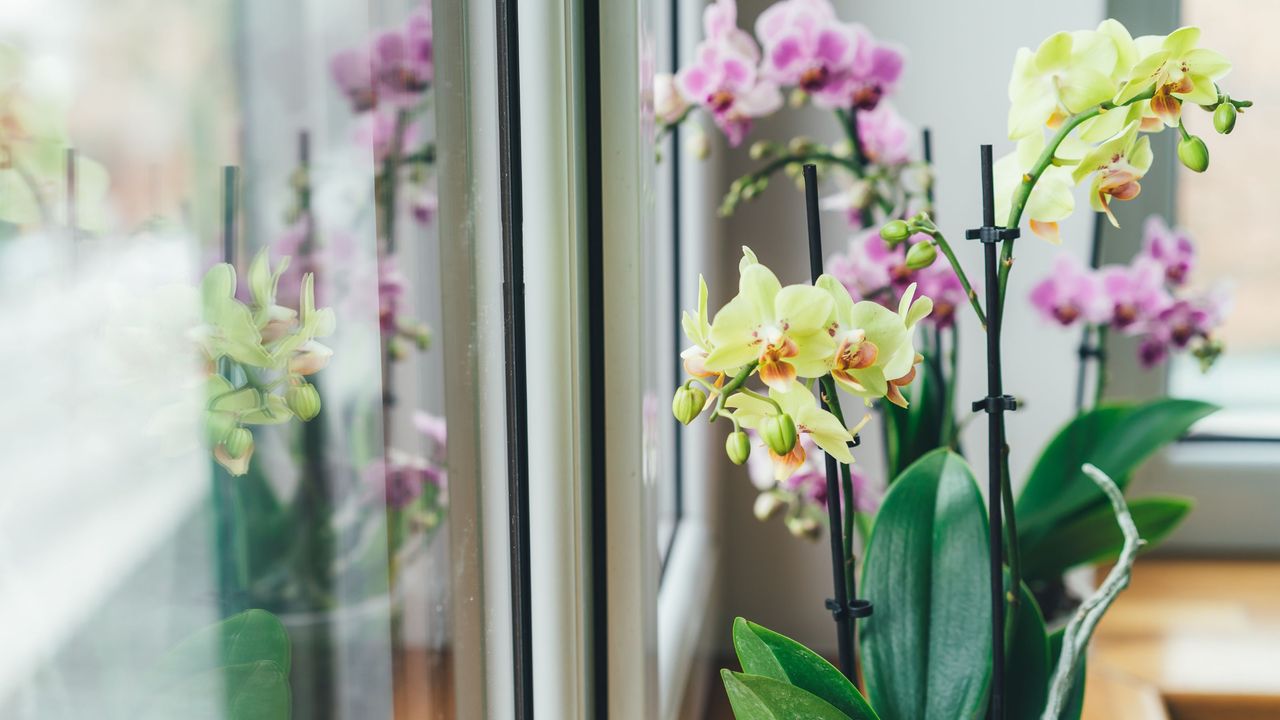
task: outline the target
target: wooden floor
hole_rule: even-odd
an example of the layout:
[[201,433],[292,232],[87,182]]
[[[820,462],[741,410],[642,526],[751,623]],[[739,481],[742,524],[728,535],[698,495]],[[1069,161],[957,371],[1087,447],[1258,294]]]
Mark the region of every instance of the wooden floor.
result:
[[[1172,560],[1145,558],[1138,563],[1131,587],[1120,597],[1099,626],[1091,651],[1084,720],[1280,720],[1280,561],[1224,560]],[[708,720],[726,720],[732,716],[717,681],[710,700]]]

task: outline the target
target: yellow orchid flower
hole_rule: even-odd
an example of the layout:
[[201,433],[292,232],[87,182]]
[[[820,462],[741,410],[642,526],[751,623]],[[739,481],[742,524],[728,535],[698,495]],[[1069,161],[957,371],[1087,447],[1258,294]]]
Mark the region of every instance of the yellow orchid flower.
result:
[[827,373],[827,360],[834,349],[834,343],[824,331],[824,324],[831,312],[832,302],[828,293],[808,285],[782,286],[774,274],[762,264],[743,262],[740,279],[739,293],[714,316],[709,333],[712,348],[702,363],[707,371],[728,373],[754,361],[762,381],[771,388],[781,391],[788,390],[797,377],[818,377]]
[[1182,27],[1167,36],[1143,36],[1134,42],[1142,58],[1133,68],[1127,80],[1116,95],[1114,100],[1118,105],[1128,101],[1155,87],[1149,108],[1170,127],[1177,126],[1180,116],[1181,104],[1185,101],[1203,105],[1215,104],[1219,95],[1215,81],[1229,73],[1232,64],[1223,56],[1213,50],[1197,47],[1201,33],[1199,27]]

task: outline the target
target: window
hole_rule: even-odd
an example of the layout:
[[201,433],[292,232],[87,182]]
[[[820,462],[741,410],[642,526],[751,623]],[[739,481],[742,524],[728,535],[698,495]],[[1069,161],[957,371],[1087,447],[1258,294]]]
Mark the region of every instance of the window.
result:
[[496,17],[424,0],[318,0],[85,3],[72,0],[10,0],[0,4],[0,372],[11,388],[0,408],[0,425],[13,437],[0,459],[0,717],[19,719],[234,717],[247,704],[270,720],[439,720],[514,716],[505,423],[508,405],[500,388],[505,362],[501,283],[489,269],[501,264],[498,176],[497,143],[497,117]]
[[1280,274],[1280,256],[1274,252],[1275,236],[1274,202],[1268,184],[1255,181],[1257,169],[1280,161],[1280,145],[1262,128],[1269,127],[1280,101],[1280,82],[1261,69],[1280,62],[1280,49],[1257,29],[1280,19],[1280,7],[1230,0],[1182,0],[1183,24],[1199,25],[1216,46],[1229,47],[1244,58],[1233,71],[1232,85],[1247,90],[1255,105],[1242,116],[1230,142],[1214,142],[1215,132],[1206,113],[1188,113],[1188,129],[1206,139],[1211,147],[1212,182],[1195,182],[1191,172],[1181,167],[1177,185],[1176,220],[1198,240],[1197,282],[1205,286],[1227,282],[1235,299],[1221,334],[1227,350],[1210,374],[1202,374],[1194,358],[1181,358],[1171,368],[1169,382],[1171,394],[1200,398],[1223,405],[1225,410],[1203,423],[1198,432],[1219,436],[1280,439],[1280,386],[1273,380],[1280,372],[1280,325],[1271,315],[1274,279]]

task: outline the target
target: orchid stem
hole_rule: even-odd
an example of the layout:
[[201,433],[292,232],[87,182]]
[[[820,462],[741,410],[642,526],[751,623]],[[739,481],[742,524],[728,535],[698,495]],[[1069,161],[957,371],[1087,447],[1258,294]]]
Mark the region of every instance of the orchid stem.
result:
[[975,292],[963,268],[949,243],[941,231],[935,229],[925,232],[931,236],[950,264],[964,290],[967,297],[985,332],[987,325],[987,319]]
[[785,414],[784,413],[783,409],[779,403],[766,395],[756,392],[748,388],[744,387],[738,391],[748,396],[768,403],[773,406],[779,415]]
[[[1044,172],[1053,162],[1057,149],[1072,131],[1081,124],[1103,113],[1152,98],[1155,91],[1154,87],[1118,105],[1109,101],[1100,104],[1066,119],[1045,148],[1030,171],[1024,175],[1013,199],[1006,228],[1016,228],[1020,226],[1022,216],[1033,189]],[[1013,255],[1014,239],[1003,241],[999,266],[999,279],[1001,308],[988,308],[990,312],[1002,315],[1009,274],[1013,263]]]
[[714,421],[720,416],[724,409],[726,401],[732,394],[740,389],[749,377],[755,370],[758,363],[753,361],[743,367],[735,377],[722,389],[714,411],[710,417],[710,421]]

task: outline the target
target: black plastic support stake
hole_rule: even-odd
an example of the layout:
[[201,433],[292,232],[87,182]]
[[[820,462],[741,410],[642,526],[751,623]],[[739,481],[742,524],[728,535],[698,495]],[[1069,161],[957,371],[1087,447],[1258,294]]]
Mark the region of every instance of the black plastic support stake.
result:
[[[851,616],[845,565],[845,551],[842,533],[842,515],[837,460],[827,453],[826,458],[826,480],[830,543],[835,599],[827,602],[837,626],[838,653],[841,670],[850,681],[856,684],[857,673],[855,651],[852,644],[850,629]],[[823,267],[816,167],[807,163],[803,168],[805,187],[811,279],[815,282],[823,272]],[[824,399],[823,408],[828,407]]]
[[[1078,350],[1079,357],[1076,396],[1076,414],[1083,412],[1086,399],[1086,391],[1087,370],[1090,363],[1096,360],[1097,373],[1104,372],[1105,354],[1095,342],[1093,330],[1087,320],[1083,325],[1080,348]],[[1100,266],[1102,237],[1106,221],[1104,213],[1095,213],[1095,219],[1091,242],[1089,264],[1090,270],[1097,270]]]
[[1003,393],[1000,347],[1001,311],[997,250],[1000,242],[1018,237],[1018,229],[995,226],[992,145],[981,145],[981,174],[983,202],[983,227],[967,232],[965,237],[983,242],[985,262],[985,293],[988,312],[987,347],[987,368],[988,396],[973,403],[973,409],[987,412],[989,425],[989,525],[992,665],[992,678],[989,719],[1004,720],[1005,690],[1004,618],[1005,612],[1003,561],[1002,477],[1004,445],[1004,412],[1016,410],[1016,401]]
[[237,222],[238,178],[239,168],[235,166],[225,166],[223,172],[223,261],[236,266],[237,259],[235,251],[237,242],[236,233]]

